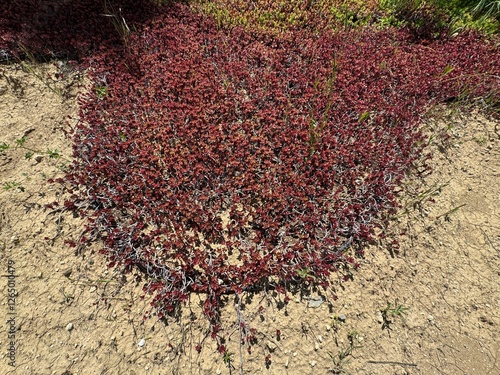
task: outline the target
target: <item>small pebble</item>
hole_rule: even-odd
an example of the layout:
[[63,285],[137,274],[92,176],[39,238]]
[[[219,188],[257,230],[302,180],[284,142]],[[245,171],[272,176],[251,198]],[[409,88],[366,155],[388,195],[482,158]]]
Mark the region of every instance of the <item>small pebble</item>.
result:
[[277,346],[273,343],[271,341],[267,341],[266,345],[270,352],[274,352],[276,350]]
[[434,324],[435,322],[434,317],[431,315],[430,314],[427,318],[430,324]]
[[71,276],[72,272],[72,268],[69,268],[65,269],[62,273],[64,276],[69,278]]
[[324,302],[323,298],[320,296],[316,297],[311,297],[308,304],[308,307],[312,308],[316,308],[321,306]]
[[312,366],[310,367],[315,367],[317,363],[317,361],[312,360],[308,363]]
[[384,319],[381,312],[379,311],[377,314],[377,320],[380,324],[384,323]]
[[72,330],[73,328],[73,323],[68,323],[66,327],[66,329],[68,332]]
[[143,347],[145,344],[145,340],[144,338],[142,339],[138,342],[138,346],[141,347]]

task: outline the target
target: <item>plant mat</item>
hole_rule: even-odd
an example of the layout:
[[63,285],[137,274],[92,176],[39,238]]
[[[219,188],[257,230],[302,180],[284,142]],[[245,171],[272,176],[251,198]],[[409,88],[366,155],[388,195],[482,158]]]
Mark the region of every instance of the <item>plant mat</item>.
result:
[[[367,250],[359,272],[354,274],[354,280],[335,284],[338,300],[330,306],[326,303],[310,308],[311,298],[294,297],[285,312],[272,303],[259,313],[258,308],[267,296],[255,296],[243,311],[259,330],[258,341],[251,354],[242,353],[244,374],[298,374],[307,371],[362,374],[493,374],[498,372],[499,276],[499,217],[498,206],[500,161],[498,123],[474,112],[466,114],[456,111],[440,120],[452,128],[451,147],[442,153],[436,149],[432,163],[434,173],[426,179],[434,201],[415,205],[409,202],[407,214],[400,216],[396,227],[407,233],[399,239],[400,249],[392,254],[375,245]],[[237,331],[229,338],[228,351],[234,354],[229,364],[216,352],[215,344],[208,340],[199,355],[194,346],[206,331],[195,296],[178,322],[163,323],[143,318],[150,305],[133,273],[126,275],[107,269],[104,259],[92,247],[76,254],[66,241],[77,240],[82,226],[80,220],[56,210],[45,210],[44,205],[63,198],[57,186],[46,183],[46,178],[57,177],[64,159],[51,159],[45,150],[56,150],[67,157],[72,153],[64,133],[67,117],[76,113],[75,86],[60,82],[63,95],[51,89],[38,78],[14,65],[0,67],[0,142],[12,143],[26,136],[25,146],[42,151],[28,160],[24,149],[8,150],[0,155],[0,259],[1,275],[6,274],[9,259],[15,262],[17,295],[16,302],[16,368],[8,366],[6,324],[0,328],[0,370],[7,374],[191,374],[238,373],[240,359]],[[408,308],[402,316],[390,315],[388,326],[381,311],[400,305]],[[6,316],[7,284],[4,278],[0,288],[1,314]],[[235,323],[234,304],[228,303],[223,313],[229,327]],[[264,357],[272,351],[272,362],[267,370]],[[47,71],[60,69],[52,66],[40,66]]]

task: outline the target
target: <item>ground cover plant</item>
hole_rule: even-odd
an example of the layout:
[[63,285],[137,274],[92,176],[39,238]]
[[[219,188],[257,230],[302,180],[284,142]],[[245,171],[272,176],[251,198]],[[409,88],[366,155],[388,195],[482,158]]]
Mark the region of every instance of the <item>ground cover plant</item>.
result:
[[220,25],[233,25],[271,30],[307,29],[314,30],[331,28],[336,29],[345,29],[369,26],[373,26],[382,28],[390,26],[407,28],[418,37],[437,37],[442,34],[453,34],[460,31],[473,29],[486,33],[494,33],[498,32],[500,8],[497,1],[445,0],[373,0],[369,1],[349,0],[324,0],[310,1],[296,0],[272,2],[265,0],[248,1],[215,0],[209,1],[199,0],[191,2],[205,13],[214,17]]
[[272,30],[309,29],[315,30],[329,28],[340,28],[366,25],[374,20],[374,12],[378,7],[377,1],[329,0],[311,1],[295,0],[274,2],[259,0],[253,2],[220,0],[208,1],[192,1],[199,9],[215,18],[219,26],[224,25],[234,25]]
[[[78,60],[108,46],[123,42],[123,28],[121,36],[119,32],[122,26],[133,29],[135,24],[144,22],[152,16],[157,8],[154,3],[148,0],[121,0],[117,1],[97,0],[44,0],[38,1],[28,0],[2,1],[2,11],[0,15],[0,62],[16,61],[29,57],[33,57],[40,61],[48,61],[52,59],[61,59]],[[121,24],[125,19],[126,25]]]
[[[349,278],[357,264],[354,256],[362,254],[363,245],[385,227],[388,215],[395,212],[400,184],[422,153],[426,140],[418,126],[429,107],[435,103],[473,96],[498,98],[499,48],[471,32],[452,39],[416,40],[411,32],[396,29],[313,33],[303,29],[276,34],[242,28],[224,28],[213,19],[194,13],[186,6],[165,7],[163,15],[129,37],[126,50],[113,49],[94,55],[89,63],[93,86],[81,100],[81,121],[74,131],[74,162],[67,176],[73,195],[65,207],[78,210],[89,222],[83,242],[100,239],[111,266],[141,269],[147,276],[145,291],[154,295],[153,310],[161,319],[176,313],[192,292],[204,295],[203,310],[210,323],[212,336],[219,344],[219,350],[227,355],[218,312],[225,295],[272,289],[284,294],[284,304],[294,286],[304,284],[328,287],[332,272]],[[243,341],[250,345],[253,337],[243,321]]]
[[[210,323],[212,335],[226,359],[232,358],[225,347],[219,312],[226,296],[273,290],[282,293],[284,304],[299,285],[328,287],[332,275],[350,278],[366,243],[384,230],[389,215],[395,212],[403,177],[427,172],[426,168],[415,170],[415,161],[424,159],[425,137],[418,126],[432,104],[463,98],[498,99],[499,47],[470,32],[453,38],[408,28],[331,31],[321,12],[312,11],[294,27],[284,28],[262,19],[267,28],[255,28],[247,22],[227,22],[215,8],[205,17],[182,5],[163,8],[160,15],[143,25],[144,19],[133,26],[134,3],[128,8],[113,7],[113,12],[101,13],[99,34],[77,50],[94,52],[86,59],[92,83],[88,93],[81,97],[80,123],[73,129],[74,161],[65,179],[72,197],[65,205],[89,220],[82,244],[100,240],[111,267],[137,268],[146,275],[144,291],[153,295],[153,312],[165,319],[195,292],[203,296],[203,310]],[[56,38],[50,36],[35,42],[43,55],[57,57],[70,46],[62,33]],[[243,343],[250,346],[255,340],[254,331],[239,319]],[[269,20],[292,12],[273,3]],[[354,25],[356,12],[345,22]]]

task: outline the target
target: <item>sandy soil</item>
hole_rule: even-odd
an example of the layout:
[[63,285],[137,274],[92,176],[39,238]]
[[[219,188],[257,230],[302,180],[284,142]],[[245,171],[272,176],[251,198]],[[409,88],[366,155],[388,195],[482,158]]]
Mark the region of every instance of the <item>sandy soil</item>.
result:
[[[227,329],[231,333],[228,345],[232,354],[230,363],[225,363],[208,337],[200,355],[193,348],[206,334],[196,295],[178,320],[166,325],[153,319],[142,319],[149,307],[137,276],[107,269],[105,259],[97,253],[98,247],[75,250],[64,243],[78,238],[83,223],[58,209],[46,209],[45,204],[65,199],[59,186],[47,183],[47,179],[60,176],[71,155],[70,143],[63,132],[68,126],[68,115],[76,116],[76,92],[84,86],[82,77],[62,63],[22,69],[19,65],[0,65],[0,144],[7,143],[12,147],[0,153],[0,305],[0,374],[277,374],[329,373],[340,374],[500,374],[499,328],[500,320],[500,124],[474,112],[465,114],[457,110],[444,109],[440,122],[428,125],[436,129],[450,127],[450,146],[446,151],[434,144],[433,174],[427,177],[419,195],[410,193],[417,187],[409,183],[405,208],[395,220],[391,230],[398,236],[401,246],[399,252],[389,252],[386,244],[372,244],[353,281],[333,283],[339,300],[316,307],[317,292],[307,296],[295,295],[287,309],[278,309],[272,295],[255,296],[242,310],[245,320],[258,330],[258,342],[251,354],[239,350],[234,300],[229,299],[224,314]],[[271,353],[271,366],[266,369],[264,357]],[[27,138],[22,148],[14,146],[21,137]],[[54,79],[54,72],[64,72],[65,79]]]

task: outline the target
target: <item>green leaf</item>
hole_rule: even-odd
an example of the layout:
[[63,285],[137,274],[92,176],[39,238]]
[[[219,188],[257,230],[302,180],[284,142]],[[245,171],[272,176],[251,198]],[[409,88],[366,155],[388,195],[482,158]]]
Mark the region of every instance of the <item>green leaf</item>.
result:
[[95,91],[97,95],[98,99],[102,99],[108,95],[108,88],[105,86],[96,86],[95,89]]
[[370,114],[369,112],[365,111],[365,112],[361,114],[359,118],[359,122],[362,122],[368,118]]
[[454,70],[456,68],[450,65],[447,65],[445,68],[443,74],[442,72],[442,77],[446,76],[448,74]]
[[233,358],[234,353],[231,353],[227,351],[223,354],[223,360],[225,364],[229,366],[233,360],[232,356]]
[[25,188],[19,183],[14,181],[12,182],[5,182],[3,185],[4,190],[10,190],[14,188],[19,188],[23,193],[25,190]]
[[61,156],[60,152],[56,149],[52,150],[48,149],[47,152],[47,153],[49,156],[49,158],[54,158],[56,159],[61,157]]

